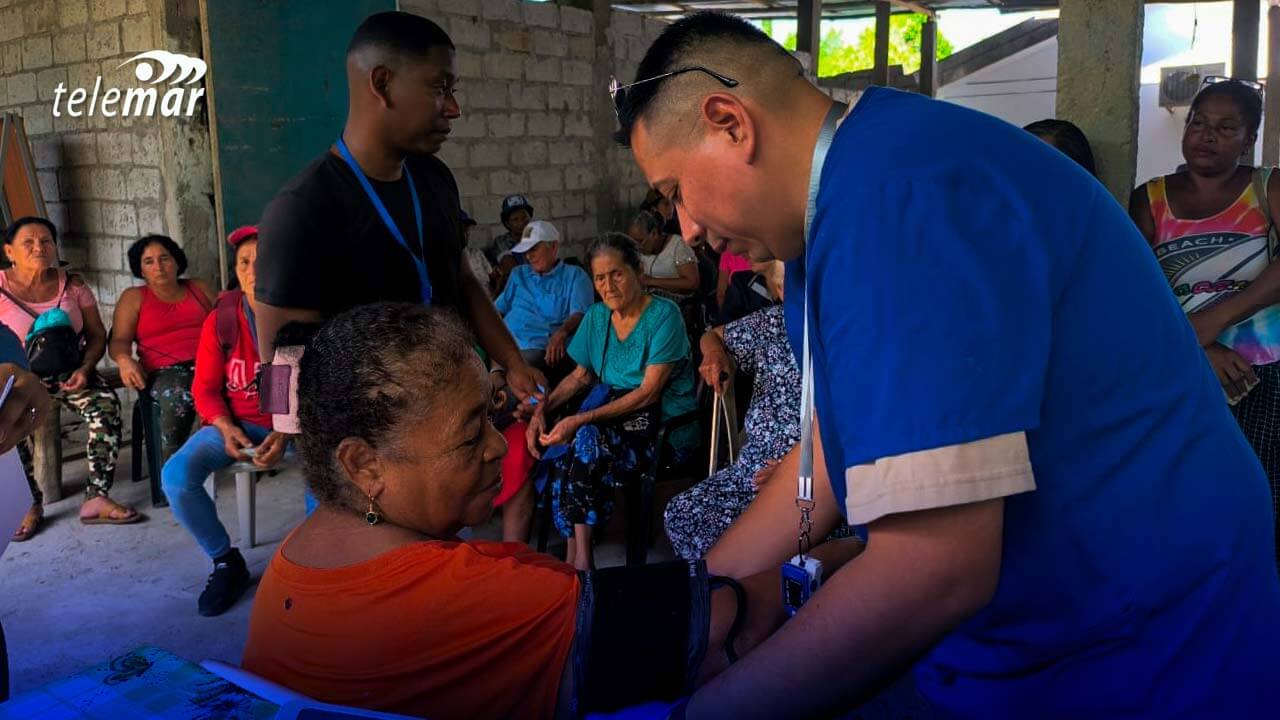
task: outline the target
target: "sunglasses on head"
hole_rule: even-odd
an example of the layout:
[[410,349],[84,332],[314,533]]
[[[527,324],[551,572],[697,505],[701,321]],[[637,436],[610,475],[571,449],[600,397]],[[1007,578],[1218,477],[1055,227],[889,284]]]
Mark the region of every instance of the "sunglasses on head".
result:
[[690,72],[702,72],[714,78],[726,87],[731,88],[738,86],[739,81],[702,66],[691,66],[678,69],[626,85],[619,84],[617,78],[611,76],[609,87],[609,92],[614,104],[615,112],[620,119],[627,105],[630,89],[643,84],[660,81],[678,75]]
[[1264,91],[1264,85],[1254,80],[1241,79],[1224,76],[1215,75],[1205,76],[1201,84],[1202,88],[1207,86],[1225,82],[1234,82],[1242,84],[1254,90],[1261,96]]

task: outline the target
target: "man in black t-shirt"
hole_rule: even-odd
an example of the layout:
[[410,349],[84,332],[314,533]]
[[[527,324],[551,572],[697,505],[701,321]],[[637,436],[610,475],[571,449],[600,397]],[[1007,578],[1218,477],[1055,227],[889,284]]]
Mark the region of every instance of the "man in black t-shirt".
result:
[[346,54],[350,112],[338,142],[284,186],[263,213],[257,264],[257,323],[262,361],[271,360],[277,331],[290,321],[317,321],[356,306],[381,301],[422,302],[456,309],[469,323],[483,349],[507,369],[508,381],[522,398],[541,393],[546,380],[525,362],[480,281],[473,277],[463,251],[460,202],[457,185],[447,166],[435,156],[461,112],[455,95],[454,48],[449,36],[431,20],[407,13],[388,12],[371,15],[356,30]]

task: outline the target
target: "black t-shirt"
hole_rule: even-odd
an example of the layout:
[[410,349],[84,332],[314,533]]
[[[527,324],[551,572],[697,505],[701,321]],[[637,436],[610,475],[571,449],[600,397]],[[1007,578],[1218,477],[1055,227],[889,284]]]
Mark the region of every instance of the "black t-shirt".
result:
[[[262,302],[279,307],[316,310],[330,316],[359,305],[382,301],[421,302],[421,291],[415,263],[403,246],[393,237],[354,173],[343,159],[328,151],[286,184],[269,204],[262,217],[256,268],[256,295]],[[410,156],[405,161],[419,195],[423,221],[423,235],[433,305],[457,307],[461,299],[459,273],[463,254],[458,187],[449,169],[435,156]],[[384,182],[369,178],[415,256],[421,254],[408,182],[403,176],[398,181]]]

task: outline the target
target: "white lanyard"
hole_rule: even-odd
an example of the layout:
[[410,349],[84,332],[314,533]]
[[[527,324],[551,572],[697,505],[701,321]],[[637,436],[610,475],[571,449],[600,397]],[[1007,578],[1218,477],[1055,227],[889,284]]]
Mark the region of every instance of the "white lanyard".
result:
[[810,299],[811,275],[808,261],[811,231],[823,167],[841,118],[847,110],[846,104],[835,102],[826,116],[814,147],[804,226],[805,242],[805,274],[802,355],[801,427],[800,455],[796,504],[801,510],[799,547],[801,559],[808,548],[811,523],[809,514],[814,505],[813,492],[813,424],[815,413],[813,366],[810,342]]

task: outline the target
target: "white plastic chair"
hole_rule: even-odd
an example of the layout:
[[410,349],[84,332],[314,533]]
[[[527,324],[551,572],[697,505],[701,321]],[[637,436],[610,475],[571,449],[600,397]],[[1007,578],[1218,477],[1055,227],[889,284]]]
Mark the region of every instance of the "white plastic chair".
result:
[[267,468],[261,468],[248,461],[237,462],[208,476],[205,482],[205,488],[210,497],[216,501],[216,485],[218,480],[230,476],[235,477],[237,510],[240,532],[239,541],[246,549],[256,546],[256,483],[260,474],[287,469],[295,465],[293,456],[287,455],[277,463]]

